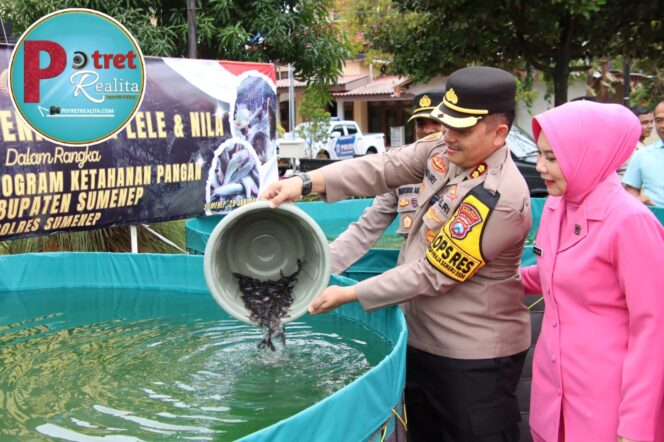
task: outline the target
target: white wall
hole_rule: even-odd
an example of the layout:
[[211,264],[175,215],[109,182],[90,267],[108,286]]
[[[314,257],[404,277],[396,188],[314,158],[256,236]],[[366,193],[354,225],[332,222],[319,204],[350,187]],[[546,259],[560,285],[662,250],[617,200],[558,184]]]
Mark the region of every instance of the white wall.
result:
[[[532,117],[554,107],[554,99],[553,95],[547,100],[545,100],[546,90],[546,84],[541,80],[534,80],[533,88],[537,94],[532,106],[529,110],[524,102],[517,103],[517,109],[515,123],[525,131],[532,135],[531,124]],[[587,95],[585,81],[578,81],[574,82],[570,79],[568,91],[568,99],[574,98]]]

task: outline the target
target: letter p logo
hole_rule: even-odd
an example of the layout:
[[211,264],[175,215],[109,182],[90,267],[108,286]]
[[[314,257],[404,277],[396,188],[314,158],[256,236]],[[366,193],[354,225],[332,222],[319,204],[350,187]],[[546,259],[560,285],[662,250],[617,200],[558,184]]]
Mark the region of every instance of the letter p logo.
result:
[[[64,48],[57,43],[45,40],[34,40],[30,41],[25,41],[24,48],[24,102],[29,103],[38,103],[40,100],[40,81],[43,79],[53,78],[63,72],[66,66],[66,53]],[[43,51],[49,54],[50,60],[49,64],[43,69],[40,66],[40,53]]]

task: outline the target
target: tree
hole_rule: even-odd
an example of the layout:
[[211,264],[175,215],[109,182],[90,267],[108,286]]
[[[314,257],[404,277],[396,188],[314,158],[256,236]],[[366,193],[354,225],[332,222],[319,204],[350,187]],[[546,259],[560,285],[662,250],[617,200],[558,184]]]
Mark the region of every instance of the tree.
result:
[[[334,83],[342,70],[343,62],[349,55],[347,40],[334,23],[330,12],[334,5],[334,0],[197,0],[197,21],[198,51],[199,58],[282,63],[294,63],[296,78],[326,84]],[[3,0],[0,10],[0,15],[14,24],[15,33],[20,34],[31,24],[41,17],[53,11],[71,7],[89,8],[105,13],[119,20],[136,38],[144,54],[158,56],[187,56],[187,13],[185,0],[127,0],[114,2],[98,0]]]
[[543,72],[553,80],[556,106],[566,102],[568,81],[571,72],[587,70],[591,60],[602,57],[628,56],[664,60],[663,26],[664,2],[634,2],[630,0],[544,0],[535,2],[524,0],[497,0],[489,2],[480,2],[476,0],[359,0],[355,5],[355,22],[373,56],[391,59],[388,68],[392,73],[411,76],[415,81],[425,81],[440,73],[449,72],[464,65],[480,63],[513,69],[531,66]]
[[326,109],[326,106],[330,104],[331,98],[326,85],[318,84],[309,84],[304,93],[304,98],[300,106],[300,114],[304,122],[309,123],[300,127],[299,131],[296,131],[296,135],[306,140],[307,155],[311,156],[314,144],[327,142],[331,115]]
[[[343,62],[350,54],[345,36],[332,21],[333,0],[197,0],[197,15],[198,57],[203,58],[242,61],[293,63],[296,78],[318,84],[333,84],[341,73]],[[182,57],[187,55],[187,10],[185,0],[131,0],[113,1],[91,0],[0,0],[0,17],[13,24],[13,32],[17,37],[34,22],[48,13],[67,8],[75,7],[93,9],[110,15],[125,25],[136,39],[144,55]],[[0,243],[0,254],[55,250],[98,250],[117,251],[128,250],[129,227],[121,226],[101,230],[61,234]],[[140,251],[171,252],[176,250],[139,229],[139,247]],[[156,230],[171,238],[180,246],[184,246],[183,221],[158,224]]]

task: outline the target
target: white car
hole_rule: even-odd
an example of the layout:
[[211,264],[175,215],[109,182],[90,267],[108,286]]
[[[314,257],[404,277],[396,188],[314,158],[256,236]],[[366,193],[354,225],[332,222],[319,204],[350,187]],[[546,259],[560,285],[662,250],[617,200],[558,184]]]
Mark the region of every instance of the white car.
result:
[[304,157],[309,158],[334,159],[344,159],[369,154],[384,152],[385,148],[384,134],[380,133],[372,134],[363,134],[356,122],[349,120],[332,120],[320,132],[327,132],[327,141],[313,141],[313,137],[309,130],[311,123],[302,123],[295,127],[295,137],[288,133],[276,143],[291,142],[294,138],[303,140],[305,147]]

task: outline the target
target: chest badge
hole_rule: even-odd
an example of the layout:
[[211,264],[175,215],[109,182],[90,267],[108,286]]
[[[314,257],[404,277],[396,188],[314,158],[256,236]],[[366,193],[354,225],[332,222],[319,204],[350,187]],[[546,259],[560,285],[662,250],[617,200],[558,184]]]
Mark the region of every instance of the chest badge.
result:
[[456,199],[458,195],[457,192],[457,186],[456,184],[452,186],[449,188],[447,195],[450,198],[448,199],[454,200]]
[[437,155],[432,158],[431,163],[432,168],[442,174],[446,174],[448,170],[447,165],[443,157],[439,155]]
[[432,206],[427,212],[427,215],[426,213],[427,218],[437,223],[442,223],[442,221],[443,220],[439,219],[434,210]]
[[411,215],[404,215],[402,218],[402,227],[405,229],[409,229],[412,227],[413,219]]
[[399,207],[405,207],[409,205],[409,200],[406,198],[404,198],[399,201]]

